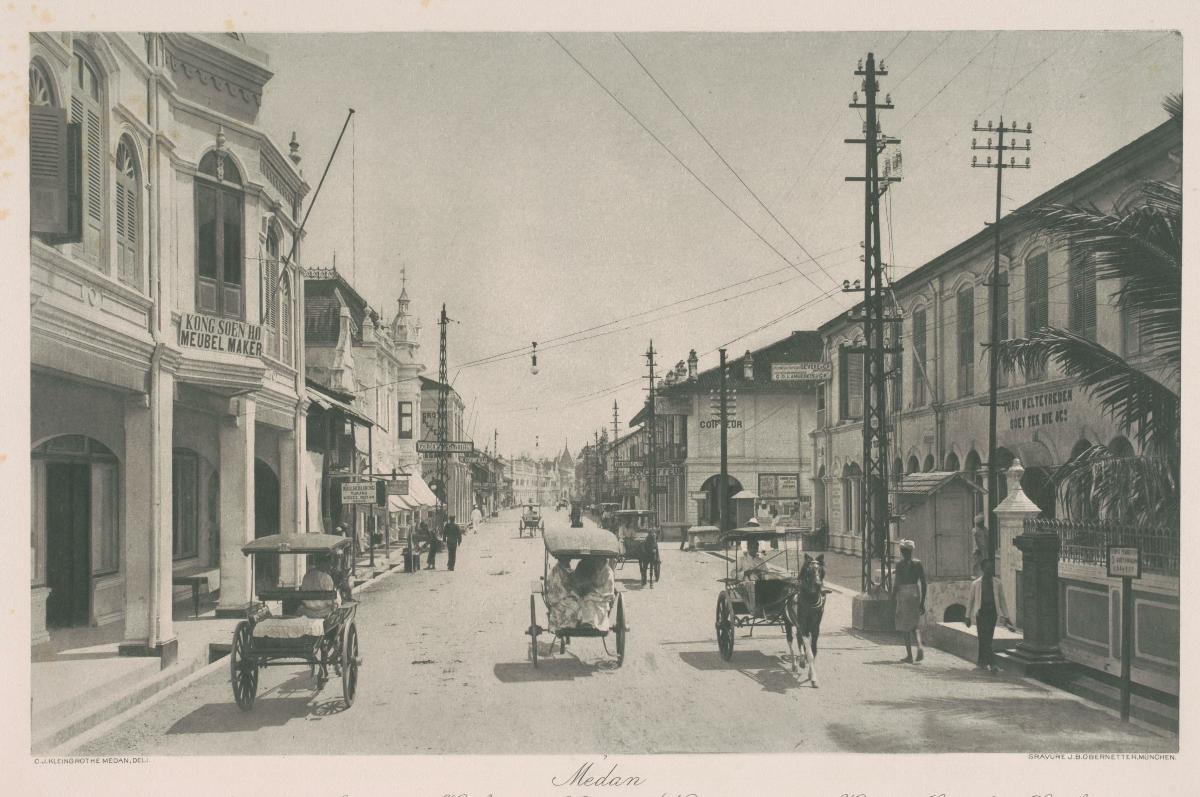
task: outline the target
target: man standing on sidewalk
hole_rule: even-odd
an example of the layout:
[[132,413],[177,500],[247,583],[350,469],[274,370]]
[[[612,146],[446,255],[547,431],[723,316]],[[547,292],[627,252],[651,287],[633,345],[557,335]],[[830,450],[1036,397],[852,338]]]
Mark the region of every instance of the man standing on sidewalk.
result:
[[443,539],[447,547],[448,558],[447,561],[448,570],[453,571],[455,567],[457,546],[461,543],[463,535],[461,528],[456,524],[454,515],[450,515],[448,520],[443,529]]
[[471,517],[471,526],[474,533],[478,533],[479,529],[483,522],[484,518],[483,514],[480,508],[477,506],[472,510]]

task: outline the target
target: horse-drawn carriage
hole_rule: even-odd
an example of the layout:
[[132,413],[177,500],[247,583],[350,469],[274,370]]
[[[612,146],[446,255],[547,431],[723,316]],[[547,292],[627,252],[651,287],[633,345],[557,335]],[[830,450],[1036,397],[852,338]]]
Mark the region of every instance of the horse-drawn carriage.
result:
[[[801,662],[807,662],[812,687],[817,686],[813,665],[827,590],[823,582],[825,571],[823,556],[813,557],[802,553],[798,541],[775,528],[748,526],[721,534],[721,541],[726,553],[726,576],[720,580],[725,585],[718,597],[715,620],[718,647],[723,660],[732,660],[736,628],[749,628],[752,637],[754,627],[779,626],[786,634],[793,672],[798,672],[797,662],[792,646],[794,630],[801,646]],[[759,555],[757,546],[764,541],[778,545]],[[738,551],[743,543],[747,546],[744,552]]]
[[638,561],[642,585],[650,583],[651,587],[661,577],[661,558],[658,544],[659,532],[656,513],[651,510],[619,510],[612,513],[614,518],[612,531],[616,534],[621,546],[621,554],[617,563],[619,567],[628,561]]
[[[620,548],[611,534],[600,529],[591,528],[568,529],[554,529],[544,534],[545,553],[543,576],[533,583],[530,601],[531,624],[526,633],[530,636],[530,654],[534,667],[538,666],[538,636],[543,633],[552,634],[551,652],[556,641],[562,654],[572,638],[585,637],[599,637],[608,653],[606,638],[611,634],[615,636],[615,654],[617,667],[623,663],[627,630],[622,594],[616,588],[610,572],[607,580],[612,589],[611,595],[583,595],[583,599],[599,600],[607,606],[606,616],[602,622],[586,624],[573,622],[567,625],[554,625],[555,607],[551,605],[548,582],[551,577],[551,560],[597,558],[603,560],[602,567],[609,568],[612,561],[621,555]],[[537,607],[540,594],[547,617],[547,626],[539,625]]]
[[[231,684],[237,706],[245,711],[254,707],[260,667],[308,664],[318,691],[328,682],[330,670],[342,681],[343,698],[347,708],[354,703],[360,658],[357,628],[354,620],[357,606],[351,595],[351,539],[341,536],[321,534],[276,534],[259,538],[242,547],[243,554],[250,556],[262,583],[256,589],[258,600],[234,630],[230,659]],[[299,586],[279,586],[280,558],[286,556],[306,556],[307,572]],[[274,616],[266,601],[279,601],[282,613]]]
[[596,520],[601,527],[612,531],[616,530],[614,523],[614,513],[620,509],[620,504],[609,502],[602,502],[595,505]]
[[541,514],[541,507],[536,504],[531,503],[524,505],[521,518],[519,524],[519,536],[523,536],[527,530],[531,537],[535,536],[539,532],[544,532],[545,526],[544,519]]

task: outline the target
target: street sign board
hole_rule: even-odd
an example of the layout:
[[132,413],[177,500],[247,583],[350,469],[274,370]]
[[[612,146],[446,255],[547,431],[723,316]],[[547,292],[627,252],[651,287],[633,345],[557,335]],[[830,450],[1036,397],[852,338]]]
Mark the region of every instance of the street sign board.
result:
[[371,504],[376,502],[377,495],[375,483],[371,481],[361,481],[357,482],[346,482],[341,485],[341,499],[343,504]]
[[1136,546],[1126,546],[1108,545],[1107,550],[1108,577],[1141,578],[1140,548]]
[[416,444],[416,450],[420,453],[440,453],[444,451],[451,454],[468,454],[474,451],[473,441],[447,441],[444,448],[439,447],[437,440],[419,440]]
[[771,381],[823,381],[829,379],[832,373],[832,366],[830,362],[779,362],[771,364]]
[[623,469],[628,469],[641,468],[643,464],[640,460],[616,460],[612,463],[616,468]]
[[385,482],[387,495],[405,496],[409,494],[409,480],[408,476],[398,476],[393,480],[389,480]]

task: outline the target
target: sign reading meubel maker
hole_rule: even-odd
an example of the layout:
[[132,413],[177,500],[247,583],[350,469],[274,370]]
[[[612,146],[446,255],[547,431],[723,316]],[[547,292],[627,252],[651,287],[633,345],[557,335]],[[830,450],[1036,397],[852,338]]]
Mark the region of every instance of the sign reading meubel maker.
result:
[[250,356],[263,356],[263,331],[261,326],[237,320],[197,314],[185,313],[180,316],[178,339],[178,346]]

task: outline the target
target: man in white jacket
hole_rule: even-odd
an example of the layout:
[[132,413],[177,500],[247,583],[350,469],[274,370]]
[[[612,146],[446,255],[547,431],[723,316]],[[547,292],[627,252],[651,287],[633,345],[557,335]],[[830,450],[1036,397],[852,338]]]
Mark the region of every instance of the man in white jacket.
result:
[[981,564],[982,574],[972,582],[966,621],[968,628],[974,619],[977,624],[978,648],[977,668],[996,672],[1000,670],[995,664],[992,646],[994,631],[998,620],[1002,618],[1005,626],[1011,631],[1015,629],[1011,622],[1001,581],[994,577],[994,559],[984,559]]

